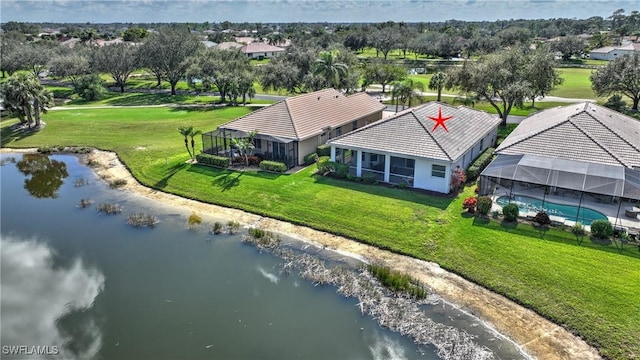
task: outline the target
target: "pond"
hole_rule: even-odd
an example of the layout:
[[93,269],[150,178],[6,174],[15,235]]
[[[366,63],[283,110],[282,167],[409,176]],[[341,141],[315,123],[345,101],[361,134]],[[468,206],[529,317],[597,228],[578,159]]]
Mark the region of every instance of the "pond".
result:
[[[269,253],[262,253],[240,241],[241,234],[209,235],[213,222],[226,220],[205,218],[204,224],[195,230],[189,230],[185,222],[189,214],[185,209],[171,208],[125,192],[110,189],[74,156],[56,156],[1,154],[3,165],[1,169],[1,338],[3,359],[19,359],[30,353],[43,355],[30,358],[71,359],[194,359],[214,358],[237,359],[439,359],[435,346],[414,344],[413,340],[378,325],[371,317],[362,315],[354,298],[342,298],[332,286],[316,286],[294,274],[285,275],[280,269],[281,259]],[[442,302],[421,307],[436,322],[467,331],[496,358],[511,359],[525,357],[515,345],[484,325],[477,319]],[[138,229],[126,224],[126,215],[135,212],[153,213],[160,221],[154,229]],[[353,267],[356,261],[310,246],[305,250],[336,264]],[[107,216],[96,211],[97,204],[121,204],[122,215]],[[86,208],[79,207],[82,198],[94,203]]]

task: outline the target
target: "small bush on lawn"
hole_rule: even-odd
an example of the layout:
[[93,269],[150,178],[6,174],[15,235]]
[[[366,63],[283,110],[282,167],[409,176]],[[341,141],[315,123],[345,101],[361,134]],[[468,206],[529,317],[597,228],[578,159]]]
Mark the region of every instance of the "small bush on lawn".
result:
[[270,161],[265,160],[265,161],[260,162],[259,167],[263,170],[276,172],[280,172],[280,173],[284,172],[288,169],[287,168],[286,164],[280,162]]
[[475,212],[475,211],[477,204],[477,198],[473,197],[467,197],[463,202],[463,208],[467,210],[467,211],[471,213]]
[[581,222],[577,222],[572,226],[571,231],[580,245],[581,243],[583,238],[586,234],[586,231],[584,226]]
[[544,211],[539,211],[535,216],[533,220],[534,222],[540,226],[545,226],[551,224],[551,221],[549,215]]
[[331,162],[329,157],[328,156],[324,156],[319,158],[317,163],[318,173],[323,175],[328,172],[331,171]]
[[613,235],[613,228],[611,223],[607,220],[596,220],[591,223],[591,233],[595,238],[602,239],[607,239]]
[[512,203],[504,206],[502,211],[505,221],[512,222],[516,221],[519,215],[519,209],[517,205]]
[[316,162],[318,160],[318,156],[316,152],[309,154],[304,157],[304,161],[305,165],[309,165]]
[[196,154],[196,159],[200,165],[201,164],[215,166],[225,168],[229,167],[230,163],[229,159],[225,157],[218,156],[207,154],[198,154],[197,156]]
[[493,148],[488,148],[472,162],[466,171],[466,176],[467,180],[471,180],[476,178],[492,160],[493,152],[496,150]]
[[488,214],[492,207],[492,201],[490,197],[486,196],[479,196],[477,200],[477,208],[478,212],[484,215]]
[[319,157],[326,156],[330,156],[331,150],[330,151],[330,146],[326,144],[324,144],[317,147],[317,151],[316,152]]

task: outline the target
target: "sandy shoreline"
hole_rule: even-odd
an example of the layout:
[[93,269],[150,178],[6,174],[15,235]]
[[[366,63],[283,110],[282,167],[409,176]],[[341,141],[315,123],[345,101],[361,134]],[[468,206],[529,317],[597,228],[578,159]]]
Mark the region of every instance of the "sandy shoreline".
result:
[[[264,229],[307,241],[326,247],[384,264],[393,269],[407,273],[416,278],[447,301],[478,317],[521,346],[524,351],[533,357],[541,359],[600,359],[598,351],[563,328],[547,320],[533,312],[503,297],[442,269],[437,264],[396,254],[344,238],[301,226],[237,210],[199,202],[154,190],[140,185],[120,161],[115,153],[94,150],[91,154],[83,155],[85,162],[91,160],[98,176],[106,180],[124,179],[128,182],[123,189],[162,203],[183,208],[189,211],[209,214],[219,218],[234,219],[244,225],[258,226]],[[2,149],[2,151],[28,152],[34,150],[18,150]]]

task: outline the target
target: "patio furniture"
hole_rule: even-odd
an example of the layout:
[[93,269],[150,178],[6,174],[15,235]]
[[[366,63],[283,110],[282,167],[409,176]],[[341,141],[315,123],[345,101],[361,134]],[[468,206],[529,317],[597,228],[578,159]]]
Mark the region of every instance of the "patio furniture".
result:
[[633,218],[637,218],[640,213],[640,208],[636,207],[628,207],[626,208],[625,209],[625,215],[628,217]]

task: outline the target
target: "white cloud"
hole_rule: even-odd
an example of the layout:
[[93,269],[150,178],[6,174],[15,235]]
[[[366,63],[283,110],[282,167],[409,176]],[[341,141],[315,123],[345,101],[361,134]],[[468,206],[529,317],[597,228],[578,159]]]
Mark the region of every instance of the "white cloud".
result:
[[93,319],[87,319],[81,323],[83,337],[82,342],[73,344],[77,351],[71,351],[64,346],[73,341],[58,325],[61,318],[72,312],[91,308],[96,297],[103,290],[105,278],[99,271],[86,267],[78,258],[68,267],[53,267],[53,252],[47,245],[33,241],[8,238],[4,235],[1,241],[1,301],[2,314],[1,333],[1,341],[3,345],[48,346],[57,346],[62,353],[56,358],[75,359],[87,359],[95,357],[101,347],[102,339],[101,331]]

